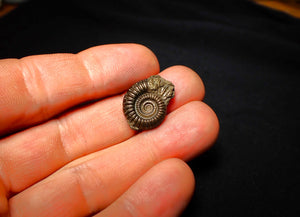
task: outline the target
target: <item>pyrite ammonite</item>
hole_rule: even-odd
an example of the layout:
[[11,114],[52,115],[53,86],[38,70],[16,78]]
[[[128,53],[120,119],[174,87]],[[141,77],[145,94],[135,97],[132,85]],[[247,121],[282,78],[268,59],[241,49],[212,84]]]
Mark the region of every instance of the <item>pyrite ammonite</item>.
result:
[[170,99],[174,97],[174,86],[171,82],[164,79],[158,75],[154,75],[144,80],[142,80],[134,84],[127,92],[124,97],[123,102],[123,110],[129,124],[132,129],[137,130],[146,130],[154,128],[160,125],[164,119],[166,115],[167,109]]

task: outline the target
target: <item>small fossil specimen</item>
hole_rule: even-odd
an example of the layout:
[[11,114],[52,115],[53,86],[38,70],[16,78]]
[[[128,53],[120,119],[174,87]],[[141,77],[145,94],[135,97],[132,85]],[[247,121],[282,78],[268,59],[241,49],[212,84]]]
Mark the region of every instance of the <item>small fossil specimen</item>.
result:
[[132,86],[125,95],[123,101],[123,110],[129,124],[132,129],[137,130],[146,130],[154,128],[161,124],[165,116],[166,116],[167,106],[170,100],[170,99],[174,97],[174,86],[171,82],[164,79],[158,75],[154,75],[144,80],[139,81]]

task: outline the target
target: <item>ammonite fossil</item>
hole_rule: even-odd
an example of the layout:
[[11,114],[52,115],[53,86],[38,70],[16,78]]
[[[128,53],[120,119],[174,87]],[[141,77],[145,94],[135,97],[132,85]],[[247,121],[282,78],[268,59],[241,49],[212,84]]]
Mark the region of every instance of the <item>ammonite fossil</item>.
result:
[[174,97],[174,86],[171,82],[164,79],[158,75],[154,75],[144,80],[139,81],[132,86],[125,95],[123,101],[123,110],[129,124],[132,129],[137,130],[146,130],[154,128],[161,124],[164,119],[166,115],[167,107],[170,99]]

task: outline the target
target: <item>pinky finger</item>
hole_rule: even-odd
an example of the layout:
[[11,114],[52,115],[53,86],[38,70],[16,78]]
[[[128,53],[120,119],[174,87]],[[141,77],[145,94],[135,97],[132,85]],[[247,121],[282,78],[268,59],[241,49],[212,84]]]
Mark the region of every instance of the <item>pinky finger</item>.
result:
[[111,217],[115,216],[132,217],[171,217],[178,216],[186,206],[192,196],[194,189],[194,177],[192,171],[182,160],[176,159],[168,159],[156,165],[147,172],[120,197],[113,203],[101,212],[94,216],[97,217]]

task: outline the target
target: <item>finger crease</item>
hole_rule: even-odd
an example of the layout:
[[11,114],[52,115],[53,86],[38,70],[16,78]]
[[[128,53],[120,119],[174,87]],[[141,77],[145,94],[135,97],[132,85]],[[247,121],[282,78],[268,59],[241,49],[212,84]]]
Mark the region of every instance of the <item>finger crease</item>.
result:
[[[79,63],[83,64],[82,65],[84,70],[85,70],[90,82],[88,83],[90,83],[93,90],[96,90],[96,87],[100,85],[98,84],[96,84],[95,71],[97,71],[99,67],[98,66],[96,70],[95,67],[96,64],[92,64],[90,63],[92,59],[94,59],[93,55],[89,55],[89,60],[87,60],[84,58],[79,54],[75,56],[79,57],[77,58],[79,59]],[[98,62],[97,64],[99,65]]]
[[146,216],[144,214],[140,212],[141,211],[136,208],[136,204],[133,202],[132,202],[130,198],[127,198],[127,200],[124,200],[123,206],[125,210],[127,210],[128,213],[125,213],[130,215],[130,217]]
[[102,179],[99,177],[98,172],[88,165],[88,162],[85,162],[85,163],[71,167],[67,168],[74,176],[75,182],[78,186],[83,199],[85,204],[89,211],[89,213],[93,213],[97,211],[98,211],[98,207],[93,207],[92,202],[89,198],[94,196],[90,194],[94,194],[96,188],[99,192],[99,188],[104,190]]
[[82,156],[89,153],[89,149],[87,139],[81,129],[76,126],[73,121],[69,119],[65,116],[64,116],[57,119],[56,118],[58,127],[60,140],[62,144],[63,149],[69,160]]
[[38,106],[39,112],[43,117],[47,118],[48,117],[48,113],[45,106],[43,105],[48,105],[50,101],[49,94],[46,88],[45,83],[42,78],[41,71],[36,64],[29,64],[27,63],[29,62],[22,59],[20,60],[21,64],[21,68],[20,71],[21,71],[26,89],[28,93],[34,104]]
[[58,133],[57,134],[59,141],[59,143],[63,152],[67,159],[66,163],[70,161],[71,161],[70,156],[70,152],[69,154],[66,147],[66,143],[63,135],[64,128],[63,124],[62,124],[60,119],[56,119],[57,131]]

